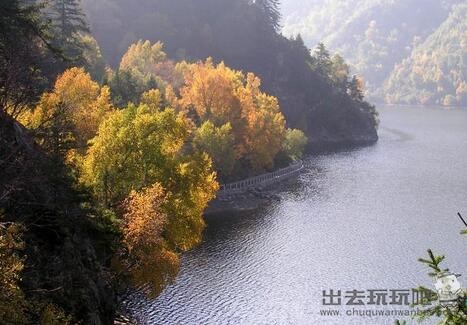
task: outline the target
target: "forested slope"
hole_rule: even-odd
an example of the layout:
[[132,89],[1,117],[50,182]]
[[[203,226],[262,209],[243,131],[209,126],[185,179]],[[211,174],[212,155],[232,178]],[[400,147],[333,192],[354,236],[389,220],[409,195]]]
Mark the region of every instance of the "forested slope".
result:
[[[310,68],[311,57],[309,51],[300,39],[287,39],[276,32],[279,16],[259,1],[255,4],[245,0],[231,1],[225,0],[221,1],[207,0],[196,1],[166,0],[151,1],[145,0],[139,2],[137,8],[128,0],[84,2],[91,28],[107,60],[115,66],[130,44],[140,39],[154,41],[162,41],[170,58],[177,59],[197,60],[213,57],[215,62],[224,61],[228,65],[244,71],[252,71],[260,77],[265,90],[278,98],[283,112],[290,126],[303,129],[310,140],[310,146],[319,146],[370,143],[376,141],[376,121],[372,107],[361,101],[352,99],[346,92],[338,89],[324,77]],[[264,1],[265,5],[272,1]]]
[[454,105],[467,106],[467,4],[456,6],[447,20],[431,35],[414,49],[409,57],[397,65],[387,81],[384,90],[385,98],[389,103],[426,104],[432,104],[450,106]]
[[[394,96],[396,84],[390,82],[392,86],[382,87],[391,74],[399,75],[402,61],[420,52],[419,48],[427,47],[427,41],[433,49],[440,49],[457,37],[457,30],[462,29],[461,18],[454,22],[450,17],[454,6],[463,2],[456,0],[443,1],[427,0],[406,0],[402,1],[376,0],[357,0],[349,1],[337,0],[315,1],[300,1],[304,10],[298,10],[298,0],[285,0],[283,6],[286,13],[283,30],[286,35],[301,34],[307,45],[312,46],[322,41],[331,49],[339,52],[349,61],[354,71],[363,76],[371,99],[384,100],[389,99],[390,102],[414,102],[422,104],[428,100],[421,100],[421,93],[426,93],[427,89],[422,85],[413,85],[410,94]],[[414,60],[406,60],[404,69],[423,69],[427,75],[436,62],[429,59],[414,67],[407,68]],[[459,73],[463,67],[452,63],[451,67]],[[400,92],[407,92],[408,88],[404,85]],[[443,98],[431,102],[442,103]],[[452,82],[447,88],[457,87]],[[388,97],[384,96],[387,91],[391,93]],[[452,23],[446,23],[449,18]],[[467,19],[464,15],[463,22]],[[413,99],[407,100],[407,96]]]
[[51,0],[40,4],[27,0],[0,1],[0,284],[0,324],[112,324],[117,310],[116,297],[130,287],[143,287],[146,295],[154,297],[177,278],[182,254],[201,243],[205,224],[203,214],[209,202],[215,198],[220,183],[269,171],[302,157],[306,145],[315,150],[347,145],[368,144],[376,141],[377,115],[374,107],[364,100],[362,80],[349,74],[349,68],[341,56],[330,54],[322,44],[311,53],[300,37],[288,39],[278,34],[280,19],[278,1],[218,0],[144,0],[137,2],[127,0],[87,2],[87,16],[82,12],[79,0]]
[[[64,175],[57,172],[54,162],[36,145],[28,132],[14,120],[0,114],[0,164],[2,171],[0,178],[0,245],[2,293],[0,297],[0,323],[9,324],[67,324],[79,318],[89,324],[110,324],[113,320],[116,300],[114,290],[110,285],[108,275],[104,267],[109,252],[102,248],[105,242],[105,235],[97,226],[96,221],[91,218],[92,212],[80,207],[81,198]],[[4,281],[11,275],[4,270],[21,273],[21,290]],[[18,256],[16,262],[12,262],[12,254]]]

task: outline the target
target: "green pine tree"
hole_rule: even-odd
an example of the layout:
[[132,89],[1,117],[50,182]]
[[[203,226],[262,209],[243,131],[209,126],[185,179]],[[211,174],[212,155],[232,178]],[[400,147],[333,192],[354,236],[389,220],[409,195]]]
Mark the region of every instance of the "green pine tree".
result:
[[313,70],[317,72],[326,79],[330,79],[332,67],[331,57],[329,52],[323,43],[319,43],[315,49],[311,61],[310,66]]
[[354,75],[348,84],[348,93],[350,97],[354,100],[359,102],[363,101],[364,97],[362,87],[358,78]]
[[49,52],[58,53],[51,44],[51,40],[48,24],[42,20],[40,13],[41,7],[28,1],[8,0],[10,1],[0,1],[0,116],[5,113],[15,117],[29,104],[35,101],[43,89],[43,78],[40,69],[44,53]]
[[253,4],[259,7],[262,12],[263,12],[266,19],[266,22],[271,26],[277,31],[281,28],[280,22],[281,18],[280,7],[280,1],[278,0],[253,0]]
[[[467,290],[464,288],[459,297],[457,306],[450,308],[446,308],[439,304],[436,304],[432,307],[421,310],[419,314],[415,317],[418,321],[423,321],[435,316],[443,318],[438,324],[441,325],[463,325],[467,324]],[[430,271],[428,274],[431,278],[436,278],[437,276],[449,271],[449,269],[441,266],[445,259],[445,255],[435,255],[430,248],[428,251],[428,258],[420,258],[418,261],[429,267]],[[414,306],[416,306],[436,303],[437,299],[437,294],[436,292],[424,287],[419,287],[419,290],[425,290],[426,294],[424,295],[425,299]],[[458,215],[467,227],[467,225],[461,215]],[[467,230],[463,230],[462,233],[467,234]],[[404,324],[396,320],[396,324]]]
[[79,0],[52,0],[48,8],[49,14],[55,34],[55,41],[57,46],[62,50],[64,55],[67,60],[74,64],[79,63],[83,63],[83,52],[86,46],[82,39],[81,34],[89,33],[89,28],[86,21],[85,16],[81,8]]

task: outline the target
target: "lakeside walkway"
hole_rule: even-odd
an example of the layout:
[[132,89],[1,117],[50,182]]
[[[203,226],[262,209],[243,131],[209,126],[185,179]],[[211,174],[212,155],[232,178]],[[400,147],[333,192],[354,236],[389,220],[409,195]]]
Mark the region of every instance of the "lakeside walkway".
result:
[[244,193],[250,189],[259,187],[263,187],[275,184],[287,179],[295,176],[299,174],[304,168],[304,164],[302,160],[298,160],[287,167],[279,169],[273,172],[263,174],[235,182],[226,184],[222,184],[218,193],[218,196],[228,196],[236,194]]

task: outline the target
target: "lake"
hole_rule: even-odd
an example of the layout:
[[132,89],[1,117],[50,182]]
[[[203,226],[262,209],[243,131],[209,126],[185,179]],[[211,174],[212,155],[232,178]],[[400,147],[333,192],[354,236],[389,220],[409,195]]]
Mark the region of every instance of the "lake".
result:
[[[421,284],[432,288],[427,268],[416,260],[425,256],[428,248],[446,256],[446,267],[462,274],[461,281],[467,287],[467,236],[458,235],[463,226],[456,215],[459,210],[467,217],[467,111],[458,109],[380,107],[380,141],[374,146],[331,154],[309,157],[306,161],[307,168],[296,180],[286,183],[279,194],[281,200],[255,212],[238,216],[220,215],[209,219],[203,245],[183,256],[181,271],[175,284],[169,286],[156,300],[147,300],[136,294],[128,303],[134,314],[147,324],[393,324],[395,316],[360,316],[354,311],[379,310],[411,310],[406,305],[373,305],[346,305],[345,295],[352,290],[364,291],[366,296],[374,288],[390,294],[392,290],[408,290]],[[328,294],[332,288],[336,292],[341,291],[341,305],[323,305],[323,289]],[[339,316],[323,316],[321,310],[338,310]]]

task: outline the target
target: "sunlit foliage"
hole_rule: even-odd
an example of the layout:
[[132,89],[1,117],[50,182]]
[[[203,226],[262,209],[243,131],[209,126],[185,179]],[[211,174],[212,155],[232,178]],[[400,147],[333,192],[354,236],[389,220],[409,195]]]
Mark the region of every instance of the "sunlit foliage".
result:
[[168,59],[166,54],[163,50],[163,44],[159,42],[153,44],[148,41],[139,41],[130,45],[120,62],[119,66],[114,72],[110,72],[108,83],[112,91],[112,97],[115,104],[119,106],[125,106],[130,102],[138,104],[142,94],[149,90],[158,88],[161,92],[164,88],[169,86],[178,88],[183,80],[182,75],[172,60]]
[[[215,64],[211,58],[203,62],[191,63],[183,61],[175,65],[168,60],[161,43],[152,44],[148,41],[140,41],[130,46],[120,64],[119,70],[113,75],[116,82],[123,74],[133,81],[132,86],[126,87],[116,92],[122,93],[143,91],[139,99],[131,99],[131,102],[144,104],[153,109],[163,104],[167,103],[177,111],[185,113],[199,129],[195,132],[194,149],[204,151],[212,156],[216,168],[222,178],[229,178],[235,169],[235,164],[241,161],[246,162],[250,170],[260,170],[271,169],[274,165],[274,159],[281,149],[285,138],[285,121],[276,98],[268,95],[260,89],[261,83],[260,79],[252,73],[248,74],[229,68],[223,63]],[[147,89],[151,80],[157,81],[158,89]],[[161,66],[173,66],[168,70],[160,70]],[[112,92],[116,90],[111,82]]]
[[307,144],[308,140],[304,133],[300,130],[296,129],[286,129],[286,137],[283,145],[283,149],[287,155],[289,157],[293,160],[296,160],[302,158],[303,153]]
[[160,41],[154,44],[148,41],[140,41],[131,45],[128,50],[124,55],[120,63],[119,70],[129,72],[138,83],[142,90],[147,85],[153,83],[161,86],[169,84],[173,85],[177,83],[177,76],[175,70],[175,65],[172,61],[168,59],[166,54],[163,50],[163,45]]
[[217,127],[230,123],[235,141],[235,149],[237,157],[243,157],[249,162],[251,167],[259,170],[272,167],[274,158],[281,148],[285,133],[285,119],[280,111],[277,98],[268,95],[260,90],[260,79],[251,73],[247,75],[229,68],[222,63],[216,65],[210,59],[191,65],[185,73],[185,83],[181,90],[180,104],[184,111],[188,113],[192,110],[201,121],[210,121]]
[[172,109],[158,110],[143,104],[139,106],[130,105],[126,109],[114,112],[101,124],[97,137],[93,139],[84,161],[82,181],[92,188],[97,198],[106,206],[114,207],[127,197],[132,190],[139,190],[157,182],[161,184],[165,190],[167,203],[163,208],[169,219],[166,228],[167,242],[172,249],[188,250],[200,241],[204,223],[202,215],[209,201],[213,198],[218,187],[209,157],[201,153],[188,154],[182,151],[191,133],[192,123],[181,113],[177,113]]
[[141,104],[144,104],[148,106],[150,110],[155,111],[160,110],[163,99],[161,93],[158,89],[152,89],[143,93],[140,100]]
[[113,110],[110,100],[110,92],[108,86],[101,87],[91,79],[90,75],[81,68],[70,68],[59,76],[52,92],[43,94],[37,106],[32,112],[21,117],[23,123],[33,130],[40,144],[50,152],[57,156],[64,157],[72,148],[82,153],[86,150],[89,140],[95,136],[99,125],[106,115]]
[[[137,7],[132,0],[111,1],[107,0],[98,1],[86,0],[83,2],[95,31],[95,35],[101,46],[106,57],[112,65],[117,66],[121,57],[132,43],[142,40],[162,41],[165,45],[164,50],[171,59],[192,62],[212,57],[214,62],[225,62],[225,65],[246,72],[252,72],[262,79],[262,91],[277,98],[290,127],[301,129],[311,138],[318,142],[327,137],[339,134],[339,138],[346,142],[361,141],[375,142],[377,138],[373,113],[368,111],[368,106],[350,100],[345,92],[336,92],[334,84],[325,78],[320,78],[308,65],[311,59],[310,51],[295,33],[293,39],[287,39],[271,26],[271,9],[275,8],[278,1],[228,0],[199,0],[195,1],[177,0],[140,0]],[[180,102],[174,99],[174,93],[180,98],[180,87],[174,84],[166,99],[172,107],[178,110]],[[237,170],[250,170],[251,162],[240,156],[239,163],[243,166]],[[232,130],[238,145],[237,128],[231,120]],[[127,97],[116,106],[125,106],[129,101]],[[136,104],[141,94],[129,100]],[[157,87],[163,92],[158,82],[156,86],[152,86],[142,91]],[[113,95],[115,87],[111,86],[113,98],[125,98]],[[216,127],[226,124],[213,122]],[[204,122],[194,120],[197,126]],[[239,145],[235,150],[245,150]],[[300,7],[308,5],[301,1]],[[131,87],[134,82],[127,82]]]
[[281,149],[285,136],[285,119],[280,110],[277,98],[273,97],[261,92],[260,87],[261,82],[259,78],[250,73],[247,76],[245,85],[237,90],[238,96],[242,106],[242,115],[246,121],[245,142],[245,154],[254,169],[259,170],[273,167],[275,157]]
[[237,138],[241,136],[243,124],[240,103],[235,93],[235,89],[242,86],[242,74],[227,67],[222,63],[218,65],[214,65],[212,59],[208,59],[207,62],[190,65],[184,76],[186,81],[181,91],[181,104],[186,111],[193,109],[202,121],[210,120],[216,124],[220,124],[231,123]]
[[226,123],[220,127],[216,127],[212,122],[208,120],[201,125],[195,132],[193,143],[195,150],[206,152],[213,160],[214,167],[215,169],[221,177],[228,177],[232,172],[235,164],[236,158],[234,147],[234,139],[230,123]]
[[179,266],[179,258],[178,254],[168,248],[164,235],[164,231],[166,226],[169,221],[167,215],[163,212],[165,203],[167,204],[166,198],[163,188],[160,184],[156,183],[151,186],[142,190],[140,192],[132,191],[123,204],[124,211],[122,232],[123,236],[121,251],[115,264],[130,277],[132,284],[138,287],[144,287],[151,296],[159,294],[166,285],[174,279],[178,272]]

